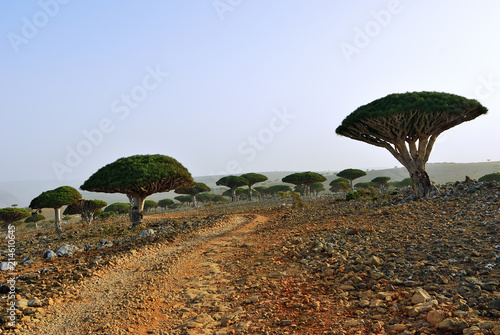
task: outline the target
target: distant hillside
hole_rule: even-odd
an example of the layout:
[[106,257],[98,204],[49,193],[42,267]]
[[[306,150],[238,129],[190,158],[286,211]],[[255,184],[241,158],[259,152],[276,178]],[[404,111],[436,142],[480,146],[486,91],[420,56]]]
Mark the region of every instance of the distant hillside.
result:
[[[439,163],[427,164],[427,169],[432,181],[441,184],[448,182],[460,181],[464,180],[466,175],[476,180],[487,173],[500,172],[500,162],[485,162],[483,163]],[[25,207],[29,205],[30,201],[44,191],[58,187],[63,185],[55,179],[54,181],[28,181],[0,182],[0,208],[9,207],[13,204],[17,204],[21,207]],[[403,168],[391,168],[393,169],[367,170],[367,176],[357,179],[356,182],[369,181],[378,176],[387,176],[391,178],[391,181],[398,181],[403,179],[409,177],[408,172]],[[85,199],[100,199],[109,203],[118,202],[128,202],[127,196],[120,194],[115,194],[97,193],[80,191]],[[267,186],[281,183],[281,179],[285,176],[295,171],[274,171],[272,172],[260,172],[268,177],[269,180],[258,185]],[[203,176],[193,178],[198,182],[202,182],[208,185],[214,193],[221,193],[228,188],[216,186],[215,182],[223,176]],[[178,195],[173,192],[167,193],[157,193],[148,198],[156,201],[165,198],[173,198]],[[335,171],[318,171],[327,177],[327,183],[336,178]],[[77,188],[84,182],[75,179],[64,184]]]

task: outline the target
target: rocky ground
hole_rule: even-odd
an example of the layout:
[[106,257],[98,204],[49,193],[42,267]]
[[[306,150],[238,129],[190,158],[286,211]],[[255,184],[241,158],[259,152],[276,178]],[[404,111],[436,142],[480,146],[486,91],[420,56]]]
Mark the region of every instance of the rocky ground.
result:
[[[45,334],[474,334],[500,334],[500,184],[469,181],[441,187],[441,195],[428,199],[410,202],[408,192],[377,200],[340,201],[328,196],[306,202],[305,209],[293,209],[288,205],[267,202],[206,208],[175,214],[148,216],[144,227],[130,231],[125,217],[97,224],[87,230],[83,225],[68,226],[61,237],[45,233],[19,237],[16,241],[16,256],[20,263],[16,267],[16,328],[9,328],[5,314],[11,300],[4,298],[0,333]],[[5,297],[9,292],[7,271],[2,271],[0,290]],[[64,256],[51,256],[49,250]]]

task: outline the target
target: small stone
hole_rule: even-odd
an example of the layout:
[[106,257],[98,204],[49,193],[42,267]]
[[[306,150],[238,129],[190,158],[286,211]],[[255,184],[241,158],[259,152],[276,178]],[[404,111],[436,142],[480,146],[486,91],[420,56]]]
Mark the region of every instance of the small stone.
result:
[[67,244],[62,246],[61,246],[56,253],[58,257],[72,257],[74,252],[78,251],[80,249],[76,246],[68,244]]
[[285,320],[281,320],[281,325],[286,326],[290,326],[292,323],[292,321],[290,320],[283,319]]
[[28,300],[26,299],[19,299],[15,302],[15,306],[19,309],[23,309],[27,307],[28,307]]
[[139,236],[139,238],[151,237],[155,235],[155,231],[153,229],[149,228],[150,229],[143,230]]
[[378,257],[377,256],[373,256],[369,258],[368,263],[369,265],[374,266],[378,266],[382,264],[382,260]]
[[412,296],[411,301],[413,304],[417,304],[429,301],[431,300],[431,296],[423,289],[421,288],[417,288],[415,291],[414,295]]
[[42,306],[42,302],[37,298],[34,298],[28,301],[28,306],[33,307],[40,307]]
[[427,322],[428,322],[435,327],[442,321],[444,320],[444,312],[440,310],[432,310],[428,312],[427,317]]
[[370,306],[370,302],[367,300],[360,300],[359,305],[360,307],[365,308]]
[[455,334],[459,334],[463,332],[463,330],[469,327],[468,323],[458,318],[449,318],[440,322],[437,326],[437,328],[443,331],[446,331]]
[[393,324],[395,325],[391,325],[387,328],[389,328],[389,330],[393,331],[400,332],[406,329],[407,327],[406,325],[402,324]]
[[496,299],[496,300],[491,301],[488,303],[488,307],[492,309],[500,310],[500,299]]
[[475,326],[472,326],[472,327],[464,329],[462,332],[462,334],[467,335],[473,335],[481,331],[479,327]]
[[249,304],[257,302],[259,300],[259,296],[255,295],[256,296],[253,296],[246,300],[245,303]]
[[57,258],[57,254],[52,250],[48,249],[44,251],[43,256],[44,259],[51,260],[55,258]]

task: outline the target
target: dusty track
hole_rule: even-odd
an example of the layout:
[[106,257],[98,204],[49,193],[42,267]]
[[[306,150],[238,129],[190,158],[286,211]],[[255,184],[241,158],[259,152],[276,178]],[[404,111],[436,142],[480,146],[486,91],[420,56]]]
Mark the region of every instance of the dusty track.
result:
[[[49,311],[50,316],[37,324],[36,331],[31,334],[86,334],[97,333],[120,334],[169,334],[183,322],[198,315],[192,307],[193,300],[198,300],[200,313],[207,308],[230,312],[228,306],[220,303],[223,299],[216,291],[225,281],[225,275],[218,266],[232,255],[231,247],[243,243],[251,243],[248,238],[257,225],[267,221],[267,217],[257,216],[250,218],[239,215],[232,215],[222,224],[208,230],[203,231],[173,245],[167,243],[128,254],[120,259],[110,268],[100,272],[97,276],[83,283],[77,301],[53,305]],[[193,321],[184,328],[201,328],[200,322]]]

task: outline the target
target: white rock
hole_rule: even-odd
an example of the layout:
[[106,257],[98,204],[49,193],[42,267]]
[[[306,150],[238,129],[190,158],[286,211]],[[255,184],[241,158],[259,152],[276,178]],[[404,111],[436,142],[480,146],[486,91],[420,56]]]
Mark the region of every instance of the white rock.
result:
[[56,251],[57,256],[64,257],[71,257],[73,254],[75,252],[79,250],[80,249],[76,246],[68,244],[66,244],[59,248],[57,252]]
[[139,236],[139,238],[150,237],[154,236],[155,235],[155,231],[152,229],[145,229],[147,230],[143,230]]

